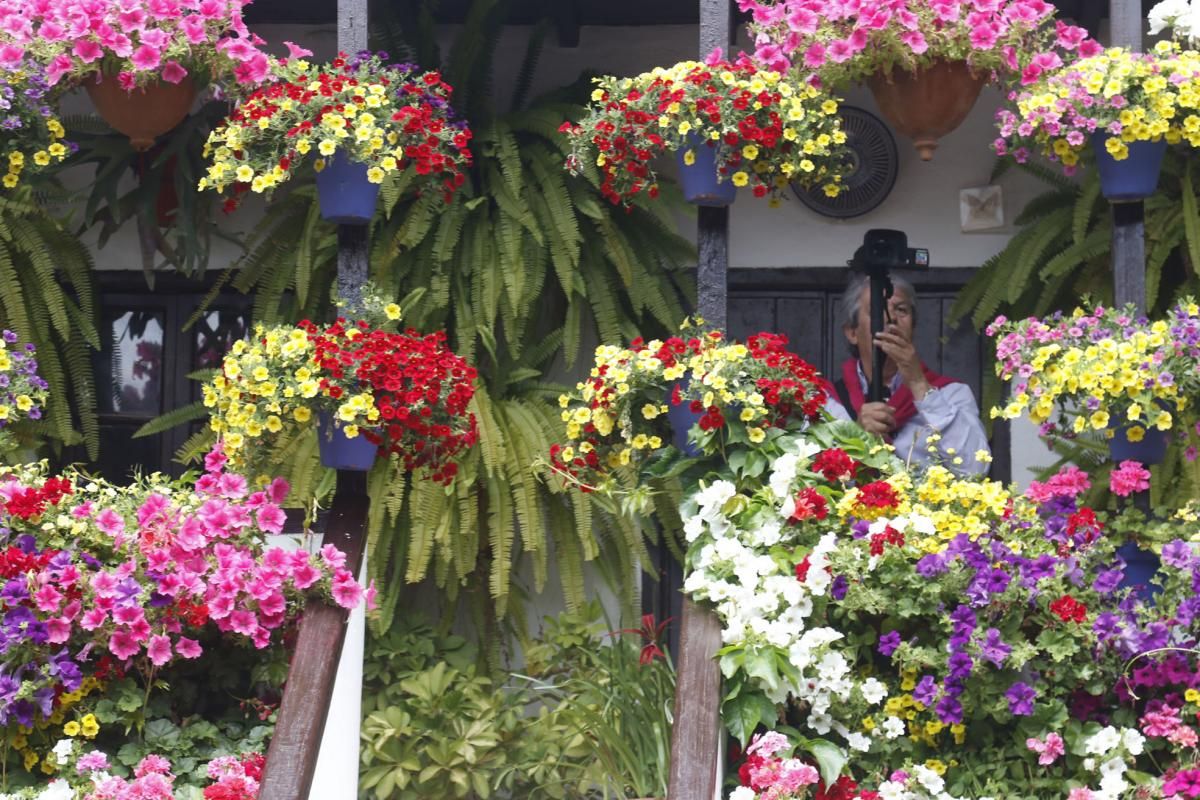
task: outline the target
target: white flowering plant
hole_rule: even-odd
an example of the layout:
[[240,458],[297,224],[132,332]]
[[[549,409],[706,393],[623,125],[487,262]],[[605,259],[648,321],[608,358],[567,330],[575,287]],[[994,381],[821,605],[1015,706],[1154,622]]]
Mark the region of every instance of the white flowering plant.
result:
[[[940,464],[910,474],[886,446],[847,423],[828,423],[802,430],[774,431],[754,451],[756,458],[733,458],[688,495],[681,509],[687,543],[685,592],[713,606],[722,624],[722,647],[716,655],[725,680],[722,714],[727,729],[745,743],[761,730],[791,724],[798,735],[818,737],[849,753],[850,773],[837,778],[841,797],[868,800],[1129,800],[1150,785],[1167,798],[1200,781],[1189,754],[1200,741],[1195,725],[1200,706],[1200,601],[1191,589],[1200,578],[1200,553],[1182,539],[1165,544],[1154,604],[1131,592],[1116,547],[1124,537],[1106,529],[1103,518],[1079,502],[1089,488],[1086,473],[1072,467],[1018,495],[993,481],[960,479]],[[738,800],[769,796],[748,769],[741,771]]]

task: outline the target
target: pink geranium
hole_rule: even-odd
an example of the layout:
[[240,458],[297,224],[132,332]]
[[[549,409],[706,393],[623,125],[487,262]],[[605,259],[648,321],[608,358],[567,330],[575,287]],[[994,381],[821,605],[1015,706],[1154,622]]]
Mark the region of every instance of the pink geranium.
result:
[[1149,487],[1150,472],[1139,462],[1131,460],[1126,460],[1121,462],[1117,468],[1113,470],[1110,476],[1110,488],[1113,493],[1122,497],[1127,497],[1137,492],[1146,491]]

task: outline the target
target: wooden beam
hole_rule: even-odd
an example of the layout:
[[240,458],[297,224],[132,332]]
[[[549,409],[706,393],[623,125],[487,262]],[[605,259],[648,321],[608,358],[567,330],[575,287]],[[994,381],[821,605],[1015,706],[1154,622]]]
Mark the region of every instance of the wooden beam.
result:
[[351,54],[368,49],[368,0],[337,0],[337,42],[339,51]]
[[[1114,203],[1112,207],[1113,219],[1112,254],[1115,304],[1119,307],[1132,303],[1143,313],[1146,309],[1145,274],[1144,203],[1138,202]],[[1113,45],[1141,52],[1143,45],[1144,19],[1141,0],[1110,0],[1111,41]]]
[[1147,23],[1142,8],[1142,0],[1110,0],[1109,7],[1111,29],[1110,38],[1112,46],[1123,47],[1140,52],[1143,48],[1143,32]]
[[[721,781],[720,673],[714,656],[721,646],[721,624],[713,611],[686,598],[683,603],[668,795],[669,800],[713,800],[717,795]],[[700,207],[698,214],[697,310],[709,326],[725,329],[727,322],[727,297],[729,209]],[[729,0],[699,0],[700,27],[699,44],[701,58],[707,57],[716,47],[726,54],[733,39],[733,8]]]
[[[304,800],[308,797],[329,709],[349,613],[341,608],[324,603],[310,602],[305,608],[273,736],[269,748],[258,798],[262,800]],[[339,471],[337,488],[323,541],[336,546],[347,555],[346,568],[357,577],[361,566],[367,521],[366,473]]]

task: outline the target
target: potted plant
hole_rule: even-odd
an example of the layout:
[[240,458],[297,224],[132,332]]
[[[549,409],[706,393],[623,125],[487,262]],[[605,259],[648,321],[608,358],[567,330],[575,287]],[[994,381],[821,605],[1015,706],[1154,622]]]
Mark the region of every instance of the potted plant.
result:
[[[200,796],[201,789],[218,776],[195,768],[214,757],[261,748],[270,732],[270,710],[255,688],[270,685],[277,692],[288,663],[281,642],[299,618],[307,598],[317,597],[347,609],[373,604],[374,588],[362,586],[345,566],[346,555],[329,543],[316,552],[267,545],[266,536],[282,530],[287,481],[268,481],[254,491],[217,451],[208,454],[202,476],[178,484],[157,473],[120,487],[71,469],[51,474],[45,462],[4,470],[0,483],[4,593],[0,609],[14,630],[0,659],[0,735],[2,739],[0,791],[20,797],[152,797]],[[145,772],[167,773],[167,759],[176,760],[177,795],[142,781]],[[146,792],[125,791],[130,769],[149,753],[163,769],[137,770],[137,781]]]
[[253,342],[236,341],[223,363],[223,370],[204,387],[204,404],[212,409],[211,428],[216,432],[233,467],[255,475],[271,445],[312,429],[318,434],[323,464],[340,469],[369,470],[379,457],[397,456],[396,463],[406,469],[428,469],[432,481],[449,484],[458,471],[454,458],[477,439],[475,416],[467,410],[474,392],[475,369],[445,347],[445,333],[421,334],[393,330],[400,313],[395,303],[383,306],[387,322],[349,321],[343,317],[328,326],[305,321],[294,327],[257,328]]
[[351,57],[342,54],[328,64],[312,65],[300,57],[281,60],[274,69],[272,82],[252,92],[210,136],[204,152],[213,161],[199,187],[222,192],[236,183],[256,193],[268,193],[287,180],[312,152],[323,218],[343,224],[367,224],[373,215],[380,184],[388,177],[412,168],[418,188],[439,193],[448,204],[464,179],[462,170],[472,162],[469,147],[471,133],[464,122],[454,118],[450,107],[451,89],[436,72],[419,73],[413,65],[386,64],[386,54],[363,52]]
[[41,64],[50,87],[63,82],[84,85],[101,116],[114,128],[129,137],[136,150],[147,150],[157,136],[171,129],[187,115],[199,87],[208,81],[253,84],[267,76],[269,58],[259,48],[263,41],[249,32],[242,19],[242,8],[249,0],[191,4],[163,3],[152,0],[69,0],[41,3],[6,0],[0,6],[0,66],[8,66],[24,57]]
[[551,466],[558,474],[586,490],[613,489],[612,472],[628,465],[637,466],[670,444],[690,457],[725,454],[729,444],[762,443],[770,430],[818,418],[826,397],[825,384],[812,366],[787,350],[787,337],[763,332],[749,337],[745,344],[728,341],[719,331],[697,331],[693,335],[646,342],[637,338],[626,348],[604,345],[597,347],[593,375],[559,398],[568,443],[551,447]]
[[1013,419],[1027,413],[1044,435],[1072,438],[1088,430],[1105,432],[1114,461],[1136,460],[1146,465],[1162,461],[1167,446],[1166,434],[1191,407],[1200,385],[1200,346],[1200,306],[1188,299],[1174,306],[1167,320],[1150,321],[1138,315],[1132,305],[1121,311],[1098,306],[1090,310],[1079,308],[1069,315],[1058,312],[1046,319],[1031,318],[1014,323],[1001,316],[987,328],[988,335],[996,337],[997,375],[1011,383],[1011,399],[1004,407],[991,409],[992,416]]
[[658,182],[651,161],[666,152],[678,152],[685,198],[698,205],[725,206],[733,202],[738,187],[750,185],[756,198],[770,194],[775,200],[791,182],[823,186],[832,197],[840,191],[841,157],[845,136],[840,127],[837,100],[812,85],[793,85],[776,72],[760,71],[749,65],[715,61],[710,63],[684,62],[629,78],[599,77],[587,114],[579,123],[567,122],[561,127],[573,144],[567,167],[574,174],[597,165],[601,174],[601,191],[613,203],[629,204],[643,192],[653,198],[658,195]]
[[1200,144],[1200,128],[1186,122],[1198,105],[1196,95],[1200,85],[1200,53],[1185,51],[1172,42],[1159,42],[1152,53],[1135,53],[1119,47],[1045,73],[1038,81],[1011,95],[1014,108],[1000,110],[997,115],[1000,135],[995,147],[1002,155],[1010,153],[1019,161],[1027,160],[1031,149],[1060,164],[1069,173],[1073,171],[1083,151],[1091,145],[1105,197],[1117,202],[1145,199],[1156,190],[1163,155],[1168,144],[1185,140],[1194,145]]
[[35,346],[31,344],[19,345],[17,334],[5,329],[0,336],[0,458],[7,459],[27,445],[26,437],[18,434],[17,430],[26,420],[35,421],[41,419],[49,395],[47,382],[39,375]]
[[884,116],[897,130],[913,139],[922,160],[931,160],[938,140],[959,126],[973,106],[983,85],[996,76],[1020,76],[1024,80],[1063,60],[1050,46],[1086,55],[1100,49],[1081,28],[1053,23],[1054,6],[1035,0],[903,0],[899,2],[850,4],[836,0],[741,0],[740,7],[753,13],[750,28],[756,43],[755,60],[766,68],[790,72],[834,89],[855,82],[869,85]]
[[35,64],[22,59],[9,66],[5,82],[0,85],[0,174],[0,184],[5,190],[18,187],[22,174],[29,174],[63,161],[75,146],[65,140],[65,130],[50,104],[51,94],[43,76]]

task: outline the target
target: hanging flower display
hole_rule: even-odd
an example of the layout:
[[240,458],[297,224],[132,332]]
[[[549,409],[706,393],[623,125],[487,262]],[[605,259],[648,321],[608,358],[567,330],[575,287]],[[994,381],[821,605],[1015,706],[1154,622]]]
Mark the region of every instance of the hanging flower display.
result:
[[1103,151],[1117,162],[1129,158],[1131,145],[1142,142],[1186,143],[1200,147],[1200,53],[1182,50],[1178,44],[1160,41],[1151,53],[1135,53],[1118,47],[1045,73],[1038,81],[1009,96],[1013,107],[1001,109],[997,114],[1000,136],[994,144],[998,154],[1009,154],[1023,163],[1034,151],[1061,164],[1068,174],[1073,172],[1083,152],[1099,134]]
[[76,83],[90,77],[113,76],[125,92],[157,82],[179,84],[186,79],[229,81],[244,85],[256,84],[268,75],[269,57],[258,48],[263,43],[246,28],[241,12],[250,0],[211,0],[183,2],[160,2],[156,0],[54,0],[48,3],[25,0],[0,0],[0,69],[18,69],[28,58],[44,66],[47,83],[52,86],[64,81]]
[[704,160],[713,164],[717,179],[737,187],[750,186],[755,196],[778,195],[792,182],[823,187],[831,197],[839,193],[845,135],[840,126],[837,100],[813,86],[789,84],[778,72],[760,71],[748,65],[716,61],[710,63],[684,62],[629,78],[600,77],[587,113],[579,123],[565,122],[562,129],[572,140],[573,150],[566,166],[575,174],[596,165],[602,175],[601,190],[613,204],[629,204],[642,193],[656,198],[659,184],[651,162],[665,152],[681,152],[684,167],[692,166],[708,149],[714,152]]
[[1011,383],[1011,399],[1005,406],[993,409],[992,416],[1014,419],[1026,414],[1047,435],[1076,435],[1088,430],[1105,430],[1111,426],[1128,425],[1131,439],[1140,440],[1148,430],[1166,431],[1178,426],[1178,416],[1192,407],[1193,399],[1200,390],[1200,306],[1187,299],[1173,308],[1167,319],[1151,322],[1130,307],[1122,310],[1102,307],[1013,322],[1001,317],[987,328],[988,335],[996,337],[997,374]]
[[34,344],[18,345],[18,335],[5,329],[0,337],[0,455],[18,447],[18,441],[12,428],[24,420],[40,420],[48,395],[48,383],[39,375]]
[[914,72],[942,62],[964,62],[975,74],[1017,73],[1028,79],[1063,62],[1052,46],[1085,57],[1096,54],[1100,48],[1083,29],[1054,21],[1055,7],[1044,0],[902,0],[885,3],[860,3],[841,0],[738,0],[739,10],[751,13],[750,30],[756,45],[754,60],[766,68],[818,78],[824,85],[836,86],[865,81],[873,75],[895,71]]
[[722,453],[727,443],[761,443],[772,430],[780,431],[793,422],[817,419],[826,399],[825,387],[812,366],[787,350],[787,337],[763,332],[749,337],[745,344],[727,341],[720,332],[712,331],[658,341],[635,340],[626,348],[604,345],[597,348],[592,376],[577,385],[576,392],[559,396],[568,443],[551,447],[552,468],[589,490],[606,483],[609,471],[640,462],[673,443],[694,455]]
[[65,140],[65,130],[51,104],[50,91],[40,70],[29,61],[21,61],[9,69],[4,82],[0,84],[0,174],[0,184],[6,189],[13,189],[19,184],[21,177],[63,161],[72,150],[73,145]]
[[450,104],[452,89],[437,72],[420,73],[413,65],[387,65],[386,55],[364,52],[352,57],[342,54],[328,64],[312,65],[303,59],[304,51],[294,51],[294,57],[279,61],[268,84],[252,92],[210,136],[204,152],[212,161],[198,188],[222,192],[233,188],[232,208],[240,191],[267,193],[289,179],[311,153],[316,170],[323,170],[336,155],[362,167],[366,181],[377,186],[388,176],[410,168],[416,173],[415,185],[437,192],[448,202],[464,181],[463,169],[471,164],[471,133],[465,122],[454,118]]
[[[213,410],[211,428],[218,434],[233,467],[256,476],[276,435],[294,435],[301,430],[316,428],[321,418],[342,435],[370,446],[368,468],[375,457],[397,456],[404,469],[427,469],[435,482],[450,483],[458,471],[454,458],[477,440],[475,417],[467,410],[474,393],[475,369],[445,347],[445,333],[396,332],[387,326],[341,318],[327,326],[304,321],[295,327],[257,328],[252,342],[237,341],[223,363],[223,371],[204,387],[204,404]],[[399,319],[399,308],[392,303],[385,308],[394,321]]]

